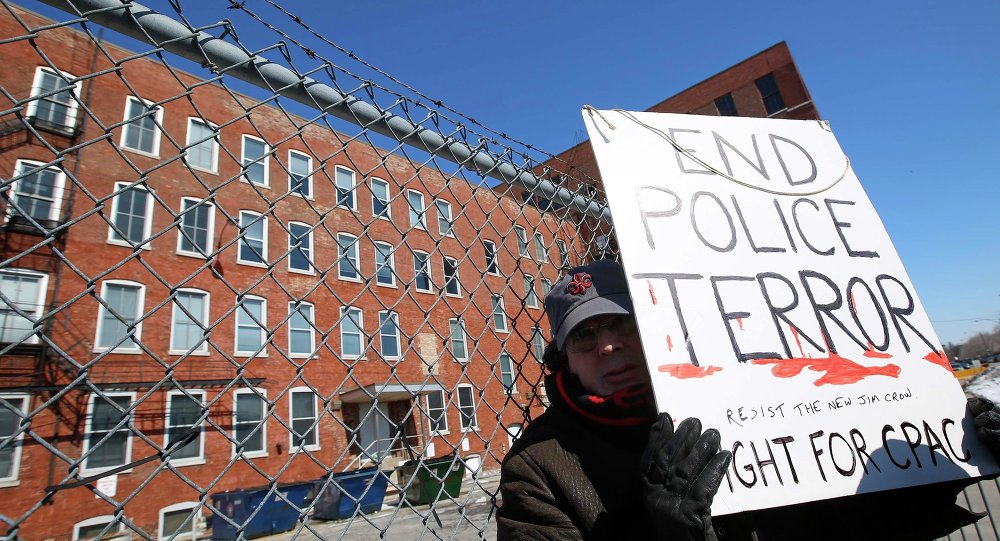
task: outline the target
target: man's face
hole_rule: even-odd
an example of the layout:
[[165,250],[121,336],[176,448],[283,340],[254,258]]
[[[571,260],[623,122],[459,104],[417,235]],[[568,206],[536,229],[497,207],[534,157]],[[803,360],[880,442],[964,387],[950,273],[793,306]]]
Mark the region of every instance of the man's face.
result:
[[634,384],[650,382],[638,333],[636,329],[634,317],[629,315],[602,315],[588,319],[580,324],[568,335],[565,344],[570,372],[576,375],[587,390],[599,396],[607,396]]

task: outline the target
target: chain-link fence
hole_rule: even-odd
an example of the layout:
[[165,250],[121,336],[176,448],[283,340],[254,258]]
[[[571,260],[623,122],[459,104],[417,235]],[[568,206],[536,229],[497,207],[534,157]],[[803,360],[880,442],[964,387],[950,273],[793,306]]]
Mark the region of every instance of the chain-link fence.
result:
[[[240,18],[199,27],[175,1],[158,6],[164,14],[120,0],[49,0],[32,11],[5,1],[0,14],[3,104],[0,108],[0,243],[0,515],[8,537],[54,541],[121,537],[155,539],[285,537],[465,539],[491,538],[499,463],[523,424],[545,408],[540,356],[549,332],[540,300],[565,267],[604,256],[614,245],[599,189],[589,178],[542,151],[490,129],[407,86],[315,33],[303,20],[271,1],[260,14],[243,2],[219,2],[219,16]],[[967,491],[977,509],[996,497],[994,484]],[[979,539],[978,528],[954,534]]]

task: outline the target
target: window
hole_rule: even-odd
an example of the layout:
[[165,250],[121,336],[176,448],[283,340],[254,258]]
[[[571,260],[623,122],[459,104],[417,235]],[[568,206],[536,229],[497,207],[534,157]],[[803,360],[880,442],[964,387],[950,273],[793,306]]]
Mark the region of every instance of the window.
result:
[[379,338],[380,336],[380,353],[383,358],[388,359],[396,359],[400,357],[400,331],[398,321],[398,315],[390,311],[383,311],[379,313],[380,325]]
[[773,114],[785,108],[784,103],[773,74],[772,73],[756,80],[756,85],[764,103],[765,109],[768,115]]
[[494,242],[486,240],[483,240],[484,251],[485,255],[485,267],[488,274],[500,275],[500,271],[497,259],[496,246]]
[[335,183],[337,196],[337,205],[356,210],[355,193],[355,172],[345,167],[335,166]]
[[236,355],[249,355],[262,354],[266,338],[266,300],[259,297],[246,296],[241,299],[237,298],[238,306],[236,313]]
[[173,303],[170,354],[184,354],[189,352],[202,353],[208,353],[207,328],[209,321],[209,294],[203,291],[191,289],[177,290]]
[[238,262],[251,265],[266,266],[267,254],[267,218],[255,212],[247,211],[240,211],[240,236],[238,250]]
[[394,269],[394,262],[393,245],[383,242],[375,241],[375,268],[376,284],[387,286],[395,286],[396,280]]
[[503,296],[501,295],[492,295],[492,316],[494,329],[500,332],[508,332],[507,321],[507,317],[505,311]]
[[109,242],[132,247],[140,246],[145,249],[151,249],[149,238],[151,234],[153,203],[153,198],[149,191],[141,185],[131,186],[127,183],[116,182],[112,205],[112,225],[109,229]]
[[533,352],[537,362],[542,363],[543,361],[543,357],[546,345],[545,340],[540,327],[535,326],[532,331],[532,336],[531,340],[532,352]]
[[289,222],[289,251],[288,264],[289,270],[314,274],[314,267],[312,258],[313,252],[313,238],[311,226],[307,224],[294,222]]
[[159,540],[166,541],[172,537],[175,541],[196,539],[199,532],[195,530],[198,526],[201,506],[196,502],[184,502],[167,506],[159,511]]
[[360,281],[358,249],[358,239],[350,234],[340,233],[337,235],[338,249],[338,277],[345,280]]
[[266,447],[265,396],[263,390],[247,389],[240,389],[234,392],[234,407],[233,436],[236,442],[234,449],[234,455],[242,452],[244,457],[266,456],[267,452]]
[[551,282],[545,278],[541,278],[541,288],[542,298],[544,299],[548,294],[551,290]]
[[715,99],[715,104],[718,110],[720,116],[739,116],[731,93],[728,93]]
[[0,395],[0,447],[0,486],[9,485],[18,480],[23,433],[18,433],[21,422],[21,416],[28,411],[29,396],[25,395]]
[[390,219],[390,200],[389,185],[386,181],[379,179],[371,179],[372,203],[372,212],[374,217]]
[[548,262],[548,256],[546,248],[544,243],[544,239],[542,233],[536,232],[534,236],[535,259],[540,262]]
[[197,199],[184,197],[181,201],[181,208],[180,221],[178,227],[178,242],[177,251],[182,254],[206,258],[213,252],[214,213],[214,205]]
[[73,528],[73,541],[86,541],[98,539],[108,539],[117,538],[120,533],[124,532],[124,525],[116,520],[112,515],[105,515],[88,519],[75,524]]
[[184,439],[193,431],[197,431],[197,438],[178,449],[173,450],[170,456],[170,462],[176,465],[181,465],[204,462],[204,432],[199,420],[205,408],[204,403],[205,395],[203,391],[189,391],[187,395],[180,391],[170,391],[168,395],[166,433],[164,447],[168,446],[173,442]]
[[432,292],[430,267],[429,266],[429,255],[423,252],[413,251],[414,261],[414,283],[417,291]]
[[124,119],[126,123],[123,128],[120,144],[122,148],[140,152],[153,156],[158,156],[160,143],[160,125],[162,125],[163,107],[150,105],[142,100],[129,96],[126,100]]
[[361,358],[364,346],[362,318],[362,312],[360,308],[346,307],[342,307],[340,324],[341,330],[342,358],[347,359],[356,359]]
[[526,306],[532,308],[539,308],[539,300],[534,287],[534,278],[524,274],[525,304]]
[[288,326],[289,344],[289,355],[294,358],[309,358],[315,353],[314,306],[306,302],[290,302],[288,306],[289,312]]
[[448,433],[448,429],[444,391],[440,389],[436,389],[429,392],[426,396],[427,414],[429,425],[429,430],[431,434],[444,434]]
[[91,395],[89,400],[84,448],[84,470],[94,470],[111,468],[124,465],[130,461],[131,445],[131,432],[129,426],[132,414],[128,410],[134,398],[134,393],[105,393],[105,396]]
[[187,148],[185,160],[193,168],[205,171],[213,174],[217,172],[218,150],[217,132],[215,127],[204,121],[194,118],[188,118]]
[[409,222],[410,226],[422,229],[426,229],[426,222],[423,193],[411,190],[407,190],[407,198],[409,209]]
[[144,309],[144,286],[134,282],[111,280],[103,282],[101,296],[102,302],[100,307],[97,331],[96,350],[113,349],[118,352],[138,353],[141,351],[138,345],[141,339],[142,323],[137,321]]
[[461,425],[463,431],[478,429],[478,423],[476,417],[476,411],[474,402],[473,389],[471,385],[464,384],[457,387]]
[[43,312],[47,286],[47,275],[30,271],[14,270],[2,270],[0,274],[0,343],[39,344],[39,338],[34,329]]
[[450,348],[455,360],[461,362],[465,362],[469,360],[469,355],[467,349],[467,336],[462,321],[458,319],[449,319],[450,335]]
[[452,206],[450,202],[443,200],[437,200],[436,204],[438,212],[438,226],[440,235],[454,237],[452,215]]
[[568,249],[566,243],[562,240],[556,239],[556,243],[559,254],[559,262],[560,268],[567,268],[570,266],[569,259],[569,254]]
[[318,439],[316,402],[316,395],[312,390],[305,388],[298,388],[291,391],[290,395],[291,443],[291,449],[303,448],[311,451],[319,448]]
[[65,175],[60,169],[53,167],[45,167],[44,163],[21,160],[17,160],[13,181],[10,188],[10,205],[8,209],[8,218],[18,218],[22,219],[29,217],[44,226],[50,227],[59,221],[61,217],[61,204],[64,197],[64,190]]
[[31,94],[34,99],[28,103],[27,116],[36,120],[56,127],[69,128],[75,128],[78,105],[77,99],[80,89],[80,82],[72,83],[68,81],[74,77],[64,72],[59,73],[44,67],[37,67],[35,74]]
[[250,183],[266,187],[269,186],[269,176],[268,157],[270,150],[268,144],[263,140],[244,134],[242,137],[242,156],[241,161],[243,168],[243,179]]
[[517,238],[518,249],[518,253],[521,257],[530,258],[527,234],[524,228],[520,226],[514,226],[515,233]]
[[289,190],[291,194],[308,198],[312,197],[312,157],[307,154],[289,149],[288,157],[289,185]]
[[510,355],[506,352],[502,352],[499,357],[499,361],[501,381],[505,391],[508,394],[512,394],[516,392],[515,383],[515,373],[513,361]]
[[454,258],[444,257],[443,260],[443,268],[444,284],[445,294],[453,296],[461,296],[460,281],[459,283],[457,262]]

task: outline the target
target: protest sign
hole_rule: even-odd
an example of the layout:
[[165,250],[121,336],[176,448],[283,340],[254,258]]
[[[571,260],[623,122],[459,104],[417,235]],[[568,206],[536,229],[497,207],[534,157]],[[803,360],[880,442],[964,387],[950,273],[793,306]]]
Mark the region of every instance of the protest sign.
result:
[[721,431],[724,446],[735,456],[712,507],[716,515],[981,475],[996,471],[996,464],[976,438],[966,412],[964,395],[887,233],[826,122],[584,110],[584,117],[601,173],[636,311],[659,408],[677,419],[696,417]]

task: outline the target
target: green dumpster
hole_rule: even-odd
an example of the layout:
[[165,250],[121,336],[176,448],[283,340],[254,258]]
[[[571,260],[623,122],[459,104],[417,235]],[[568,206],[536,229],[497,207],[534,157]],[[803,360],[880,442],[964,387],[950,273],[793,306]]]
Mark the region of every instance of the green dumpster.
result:
[[449,497],[456,498],[460,495],[465,469],[465,463],[455,455],[447,455],[440,458],[412,460],[398,467],[398,479],[404,489],[403,498],[408,502],[414,505],[430,504],[440,499]]

